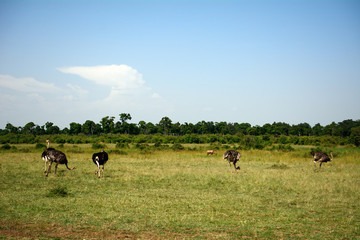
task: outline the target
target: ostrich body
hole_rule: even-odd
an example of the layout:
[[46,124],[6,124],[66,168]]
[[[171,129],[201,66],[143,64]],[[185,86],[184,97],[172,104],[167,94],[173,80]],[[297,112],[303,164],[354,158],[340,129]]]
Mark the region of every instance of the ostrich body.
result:
[[322,152],[311,152],[312,157],[313,155],[314,161],[314,171],[316,171],[316,164],[317,162],[321,163],[319,165],[319,171],[320,171],[322,163],[332,161],[333,159],[333,152],[330,153],[331,158],[326,154]]
[[223,159],[227,159],[228,163],[229,161],[229,165],[231,168],[231,164],[232,162],[236,172],[237,169],[238,170],[240,170],[240,166],[236,167],[236,164],[239,160],[241,156],[242,155],[238,152],[234,150],[227,150],[223,155]]
[[[50,172],[52,164],[54,161],[56,163],[55,168],[55,174],[53,175],[56,175],[58,164],[65,164],[65,165],[68,170],[72,170],[76,168],[75,167],[71,168],[68,167],[68,162],[65,154],[62,152],[49,147],[49,140],[47,140],[47,148],[42,154],[42,159],[46,160],[45,161],[45,168],[46,178]],[[48,169],[49,170],[46,170],[46,166],[47,162],[50,162]]]
[[100,166],[101,164],[102,166],[102,172],[104,172],[104,166],[105,164],[108,160],[108,155],[103,149],[102,152],[96,153],[93,154],[92,158],[93,162],[97,165],[98,169],[95,172],[96,175],[97,173],[99,178],[101,177]]

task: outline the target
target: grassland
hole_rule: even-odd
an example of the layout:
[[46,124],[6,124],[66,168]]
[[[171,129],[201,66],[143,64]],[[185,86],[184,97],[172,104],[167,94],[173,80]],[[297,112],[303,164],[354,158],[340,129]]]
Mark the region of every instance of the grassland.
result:
[[[42,150],[34,150],[34,145],[18,145],[16,151],[0,151],[0,183],[0,238],[9,239],[147,239],[316,239],[360,239],[360,150],[353,148],[332,148],[335,154],[335,161],[324,164],[320,172],[313,172],[313,163],[307,147],[302,147],[290,152],[259,150],[241,151],[240,170],[236,175],[222,157],[222,151],[216,156],[207,156],[203,150],[157,151],[124,150],[120,154],[110,153],[110,159],[105,168],[104,178],[98,179],[94,174],[96,167],[90,159],[93,151],[87,144],[77,146],[67,145],[62,149],[67,155],[70,167],[75,166],[76,170],[70,171],[59,165],[57,177],[51,173],[47,179],[44,173],[44,164],[40,157]],[[109,150],[115,146],[108,146]]]

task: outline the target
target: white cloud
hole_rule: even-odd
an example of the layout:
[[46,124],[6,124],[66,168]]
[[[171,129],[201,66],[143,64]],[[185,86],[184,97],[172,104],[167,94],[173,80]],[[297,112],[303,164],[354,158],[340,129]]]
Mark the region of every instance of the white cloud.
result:
[[17,91],[24,92],[36,93],[47,92],[57,91],[60,89],[51,83],[46,83],[38,81],[33,78],[28,77],[26,78],[16,78],[12,76],[8,75],[0,75],[0,87],[3,87]]
[[[89,66],[79,66],[60,68],[57,69],[64,73],[77,75],[96,84],[110,87],[110,93],[105,97],[98,101],[92,103],[98,106],[103,106],[102,109],[111,108],[114,106],[121,108],[132,109],[141,109],[152,108],[151,105],[158,105],[162,99],[158,93],[153,93],[150,88],[146,86],[146,82],[143,78],[142,74],[135,69],[127,65],[121,64],[123,65],[111,65]],[[68,86],[75,91],[79,89],[72,86]]]
[[145,82],[141,74],[135,69],[127,65],[103,65],[99,66],[91,66],[86,67],[80,66],[72,67],[58,68],[58,70],[64,73],[74,74],[79,76],[85,79],[95,82],[95,83],[112,87],[114,89],[126,90],[131,89],[135,89],[139,88],[144,87]]
[[[80,123],[89,119],[96,121],[105,116],[117,116],[122,112],[130,112],[134,119],[143,120],[150,120],[159,119],[172,110],[172,106],[157,93],[153,92],[151,88],[147,86],[142,76],[138,71],[127,65],[112,65],[108,66],[80,67],[72,67],[57,69],[64,73],[75,74],[98,85],[95,88],[89,84],[80,85],[80,83],[66,82],[64,87],[56,86],[54,83],[42,82],[30,77],[22,78],[18,78],[8,75],[0,75],[0,116],[6,116],[0,119],[0,124],[3,125],[9,122],[14,124],[23,125],[29,121],[33,121],[38,124],[48,121],[54,122],[55,124],[61,122],[63,127],[73,121]],[[108,91],[103,90],[108,87]],[[15,90],[10,92],[8,89]]]

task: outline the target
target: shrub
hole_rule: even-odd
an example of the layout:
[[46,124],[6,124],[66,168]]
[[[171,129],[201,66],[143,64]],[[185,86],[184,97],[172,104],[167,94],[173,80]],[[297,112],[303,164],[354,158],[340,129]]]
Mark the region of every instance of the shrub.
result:
[[129,148],[129,144],[126,142],[118,142],[115,147],[117,148],[121,148],[119,149],[124,148]]
[[290,145],[281,144],[277,146],[274,146],[270,149],[271,151],[276,150],[280,151],[285,152],[295,151],[295,149]]
[[46,148],[46,145],[41,143],[37,143],[35,147],[37,149],[41,149]]
[[147,144],[143,144],[138,143],[135,145],[135,149],[136,148],[141,150],[148,149],[151,147]]
[[6,150],[10,150],[11,148],[11,146],[7,143],[5,144],[1,147],[1,149]]
[[176,143],[172,145],[171,149],[175,151],[180,150],[184,150],[184,148],[180,143]]
[[65,139],[64,139],[60,137],[56,138],[55,137],[55,142],[59,144],[63,144],[66,143]]
[[106,147],[106,145],[105,144],[97,143],[93,143],[92,145],[92,149],[101,149]]
[[153,148],[160,150],[161,148],[161,150],[166,149],[167,149],[170,147],[166,144],[161,144],[160,142],[156,142],[153,146]]

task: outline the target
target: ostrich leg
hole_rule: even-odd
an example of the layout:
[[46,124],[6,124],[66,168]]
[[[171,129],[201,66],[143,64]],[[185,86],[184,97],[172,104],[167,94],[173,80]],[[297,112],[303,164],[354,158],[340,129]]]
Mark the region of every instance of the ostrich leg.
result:
[[53,175],[56,175],[58,164],[59,163],[56,163],[55,168],[55,174]]
[[98,168],[97,172],[99,179],[100,177],[100,173],[101,175],[100,170],[100,166],[98,161],[96,161],[97,166]]
[[48,170],[46,176],[47,178],[48,176],[48,175],[51,169],[52,164],[52,160],[49,165]]

